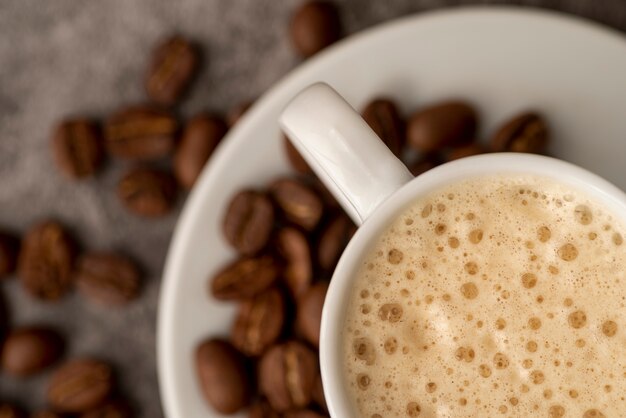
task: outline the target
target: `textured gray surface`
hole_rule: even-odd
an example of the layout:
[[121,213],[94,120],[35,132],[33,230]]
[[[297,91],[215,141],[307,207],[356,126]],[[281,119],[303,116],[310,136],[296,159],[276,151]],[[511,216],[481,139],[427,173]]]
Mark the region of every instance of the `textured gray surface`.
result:
[[[160,275],[177,213],[156,222],[137,219],[122,209],[113,192],[115,184],[125,167],[123,163],[112,163],[96,178],[78,183],[69,182],[59,175],[51,159],[48,136],[53,123],[66,115],[83,114],[104,117],[119,106],[144,100],[142,77],[148,52],[156,40],[176,30],[197,39],[205,50],[205,63],[193,91],[182,107],[183,116],[205,109],[224,111],[239,101],[259,95],[298,63],[285,36],[286,26],[290,13],[301,0],[112,0],[106,1],[44,0],[0,0],[0,225],[21,232],[35,221],[50,217],[62,220],[74,230],[84,247],[95,249],[123,249],[140,261],[146,272],[145,291],[141,300],[124,309],[112,310],[93,306],[74,294],[58,304],[43,304],[31,301],[14,280],[2,284],[14,324],[51,323],[69,336],[69,353],[73,355],[97,355],[119,366],[121,387],[137,405],[141,417],[161,417],[155,361],[155,325]],[[441,6],[477,3],[470,1],[418,0],[338,0],[347,34],[392,18]],[[626,30],[626,3],[622,0],[528,0],[503,2],[547,7],[591,18],[620,30]],[[16,400],[32,408],[43,406],[45,375],[34,379],[16,380],[0,375],[0,398]]]

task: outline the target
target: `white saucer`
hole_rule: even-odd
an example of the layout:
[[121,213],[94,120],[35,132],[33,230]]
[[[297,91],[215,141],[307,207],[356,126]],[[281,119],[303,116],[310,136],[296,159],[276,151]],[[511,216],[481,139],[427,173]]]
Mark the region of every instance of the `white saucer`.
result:
[[163,279],[158,322],[158,363],[162,398],[166,415],[170,418],[221,417],[206,406],[199,391],[193,366],[193,355],[196,345],[207,336],[227,335],[233,315],[233,305],[212,300],[207,289],[207,278],[235,255],[222,238],[220,222],[230,196],[239,188],[263,185],[276,176],[288,171],[277,122],[280,110],[299,90],[316,81],[324,81],[332,85],[357,109],[375,95],[384,94],[396,99],[407,113],[421,105],[452,97],[466,98],[474,102],[481,114],[483,135],[517,111],[532,107],[545,114],[553,129],[552,154],[593,171],[626,190],[626,42],[620,34],[588,22],[547,12],[513,8],[474,7],[427,13],[388,23],[348,38],[298,68],[264,95],[229,134],[206,167],[181,216],[171,244]]

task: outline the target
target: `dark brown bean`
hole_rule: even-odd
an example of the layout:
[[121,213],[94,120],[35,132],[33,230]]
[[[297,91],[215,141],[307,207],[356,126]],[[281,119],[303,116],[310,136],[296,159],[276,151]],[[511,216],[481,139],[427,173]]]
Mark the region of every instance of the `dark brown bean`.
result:
[[283,139],[285,151],[290,164],[293,169],[298,172],[302,174],[312,174],[313,171],[306,161],[292,143],[287,136],[283,135]]
[[151,218],[163,216],[170,212],[175,202],[176,194],[176,185],[172,176],[168,172],[147,168],[135,168],[130,171],[122,178],[118,184],[118,196],[126,208],[137,215]]
[[77,281],[78,289],[88,298],[99,303],[107,305],[123,305],[137,298],[140,291],[140,275],[137,266],[130,260],[122,255],[111,253],[89,253],[80,258],[77,269]]
[[423,173],[432,169],[444,162],[440,155],[436,153],[428,153],[409,166],[409,169],[414,176],[418,176]]
[[285,218],[287,220],[301,227],[307,231],[311,231],[315,229],[319,222],[323,214],[323,205],[321,199],[312,188],[297,180],[285,178],[274,181],[270,187],[270,192]]
[[328,407],[326,402],[321,375],[318,372],[315,382],[312,394],[312,399],[324,412],[328,413]]
[[223,232],[228,242],[243,255],[251,255],[257,253],[265,247],[269,241],[274,223],[274,208],[271,199],[264,193],[248,190],[244,190],[235,195],[230,202],[223,221]]
[[445,102],[419,111],[413,114],[407,124],[407,140],[410,146],[419,151],[426,152],[436,151],[446,147],[459,146],[469,143],[474,139],[477,127],[477,116],[472,106],[463,102]]
[[252,105],[254,101],[244,101],[231,109],[227,116],[226,120],[228,127],[232,128],[239,120],[248,110]]
[[311,287],[301,298],[298,303],[296,322],[296,327],[303,337],[315,347],[319,347],[321,318],[324,302],[328,288],[328,283],[324,282],[320,282]]
[[243,258],[235,261],[216,274],[211,281],[211,293],[216,299],[223,300],[240,300],[249,298],[270,287],[277,279],[281,272],[281,267],[276,259],[270,255],[264,255],[254,258]]
[[309,1],[298,8],[292,18],[290,25],[290,30],[291,40],[294,47],[299,54],[304,57],[309,57],[313,55],[336,41],[341,37],[341,25],[337,9],[332,3],[324,1]]
[[321,269],[327,271],[332,271],[344,250],[350,239],[356,230],[354,223],[345,215],[341,214],[333,218],[323,229],[320,236],[317,248],[317,261]]
[[248,418],[280,418],[280,415],[275,411],[274,411],[266,400],[258,401],[250,407],[248,414]]
[[290,411],[285,414],[284,414],[283,418],[325,418],[326,416],[312,410],[300,410],[296,411]]
[[99,361],[90,359],[77,359],[66,362],[54,373],[50,381],[47,394],[48,403],[55,411],[70,413],[79,413],[86,412],[103,404],[111,393],[114,385],[111,366]]
[[285,266],[282,277],[293,298],[296,299],[305,292],[307,291],[311,284],[313,277],[313,270],[310,246],[306,236],[296,228],[286,227],[277,232],[276,243],[277,250],[285,262]]
[[19,247],[19,240],[14,236],[8,232],[0,231],[0,279],[5,277],[13,273],[16,267]]
[[362,117],[372,129],[383,141],[396,156],[400,157],[403,148],[405,137],[405,128],[404,123],[394,102],[386,98],[377,98],[367,104],[362,113]]
[[214,115],[206,114],[200,114],[188,121],[182,134],[180,142],[174,156],[173,165],[174,173],[179,183],[187,189],[191,188],[218,144],[227,131],[227,127],[224,121],[220,118]]
[[125,401],[119,400],[113,400],[115,401],[110,401],[99,407],[93,410],[87,412],[81,415],[80,414],[80,418],[131,418],[133,415],[132,411],[130,407]]
[[318,370],[317,355],[300,342],[292,341],[272,347],[264,354],[259,365],[259,382],[261,393],[266,396],[270,404],[276,411],[281,412],[307,406],[310,402],[313,388]]
[[105,146],[110,155],[120,158],[135,160],[147,160],[159,158],[169,155],[174,150],[176,133],[179,125],[173,115],[164,110],[146,106],[135,106],[120,111],[109,118],[105,125]]
[[234,346],[244,354],[248,356],[257,356],[263,353],[265,349],[274,343],[281,334],[285,320],[285,302],[284,297],[279,290],[274,288],[260,293],[248,300],[243,301],[239,307],[239,311],[232,330],[232,342]]
[[2,351],[2,367],[3,371],[9,374],[17,376],[28,376],[40,372],[54,363],[60,358],[63,348],[63,341],[60,335],[51,329],[42,327],[25,327],[12,330],[6,337]]
[[23,418],[27,415],[18,407],[14,405],[6,403],[0,403],[0,418]]
[[549,138],[549,130],[546,122],[541,115],[533,112],[525,112],[513,118],[498,129],[491,140],[492,150],[498,152],[507,151],[514,152],[541,153],[545,151]]
[[199,63],[199,54],[197,49],[192,42],[178,35],[174,35],[157,46],[153,53],[150,66],[146,78],[145,87],[148,95],[153,101],[161,105],[170,106],[176,103],[185,91],[194,77]]
[[99,128],[94,122],[86,119],[75,119],[64,121],[57,126],[54,131],[52,137],[52,143],[53,153],[60,170],[70,178],[83,178],[94,174],[99,168],[102,162],[103,153]]
[[251,396],[251,384],[243,356],[228,343],[220,340],[207,340],[196,349],[196,369],[200,383],[202,392],[207,402],[218,412],[224,414],[232,414],[240,410],[249,404]]
[[43,410],[31,414],[29,418],[64,418],[59,414],[55,412],[48,410]]
[[447,155],[448,161],[451,161],[471,156],[483,154],[486,152],[482,144],[477,143],[473,143],[468,145],[450,150]]
[[24,237],[18,263],[18,272],[24,289],[38,299],[51,301],[59,299],[69,291],[73,283],[72,271],[75,257],[75,243],[61,225],[52,221],[47,221],[32,228]]

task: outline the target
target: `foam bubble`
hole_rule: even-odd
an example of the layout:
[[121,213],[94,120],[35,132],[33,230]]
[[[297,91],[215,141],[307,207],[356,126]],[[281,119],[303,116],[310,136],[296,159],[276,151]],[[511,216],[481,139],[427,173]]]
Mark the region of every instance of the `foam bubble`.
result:
[[475,299],[478,295],[479,292],[477,287],[475,283],[471,282],[465,282],[461,287],[461,292],[464,297],[468,299]]
[[583,225],[590,225],[593,219],[593,215],[591,209],[586,205],[577,205],[574,211],[576,221]]
[[587,317],[584,311],[580,310],[578,310],[573,312],[568,315],[568,322],[571,327],[575,329],[579,329],[585,326],[587,322]]
[[575,260],[578,256],[578,249],[573,244],[569,243],[562,245],[558,250],[558,254],[561,259],[565,261],[571,261]]
[[614,337],[617,332],[617,323],[611,320],[606,320],[602,325],[602,333],[608,337]]

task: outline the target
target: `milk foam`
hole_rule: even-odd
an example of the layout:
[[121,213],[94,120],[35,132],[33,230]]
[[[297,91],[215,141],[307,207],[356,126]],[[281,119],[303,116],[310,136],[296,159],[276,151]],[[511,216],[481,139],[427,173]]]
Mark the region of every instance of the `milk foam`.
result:
[[626,246],[623,242],[624,227],[607,210],[587,196],[543,177],[513,175],[465,180],[417,201],[388,227],[364,261],[349,300],[343,340],[346,385],[362,418],[417,417],[617,417],[626,415]]

